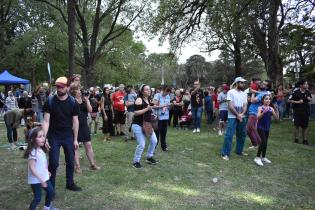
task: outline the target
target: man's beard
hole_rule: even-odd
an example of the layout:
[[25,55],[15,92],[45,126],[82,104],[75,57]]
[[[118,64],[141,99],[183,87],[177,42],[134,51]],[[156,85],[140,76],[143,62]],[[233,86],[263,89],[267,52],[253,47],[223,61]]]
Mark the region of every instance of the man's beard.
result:
[[237,89],[243,91],[244,91],[245,87],[243,86],[237,86]]
[[57,91],[57,95],[60,97],[64,96],[68,93],[64,93],[60,91]]

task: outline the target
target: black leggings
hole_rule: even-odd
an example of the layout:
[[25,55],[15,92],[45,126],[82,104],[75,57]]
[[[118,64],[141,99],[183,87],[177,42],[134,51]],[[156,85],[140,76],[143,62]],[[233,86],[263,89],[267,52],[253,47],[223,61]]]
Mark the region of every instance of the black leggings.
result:
[[162,150],[165,150],[167,147],[166,138],[167,130],[168,120],[159,120],[158,123],[158,132],[156,134],[157,139],[157,143],[156,147],[158,144],[160,139],[161,145]]
[[259,135],[261,139],[261,144],[260,144],[258,149],[257,156],[258,157],[262,156],[264,158],[266,155],[267,146],[269,134],[269,130],[267,131],[263,130],[258,128],[257,130]]
[[178,121],[182,114],[182,110],[180,108],[178,109],[174,109],[173,112],[174,116],[173,114],[173,127],[177,127],[178,125]]

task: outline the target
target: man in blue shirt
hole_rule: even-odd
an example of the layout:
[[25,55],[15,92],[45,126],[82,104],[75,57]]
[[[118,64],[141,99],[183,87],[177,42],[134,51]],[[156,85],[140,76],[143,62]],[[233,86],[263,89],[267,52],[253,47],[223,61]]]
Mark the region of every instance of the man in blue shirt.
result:
[[135,101],[137,97],[137,94],[136,94],[134,89],[130,86],[127,86],[126,91],[127,94],[125,95],[124,100],[125,106],[127,109],[125,127],[125,141],[129,140],[129,139],[133,138],[132,134],[129,130],[131,126],[133,120],[135,107]]
[[169,96],[170,90],[167,86],[163,86],[162,89],[161,93],[159,93],[155,94],[154,99],[154,103],[156,106],[157,104],[159,108],[157,112],[159,121],[158,124],[158,132],[156,133],[157,139],[158,143],[159,141],[159,137],[161,141],[161,147],[163,151],[168,151],[168,147],[166,141],[167,128],[168,124],[169,116],[170,94]]

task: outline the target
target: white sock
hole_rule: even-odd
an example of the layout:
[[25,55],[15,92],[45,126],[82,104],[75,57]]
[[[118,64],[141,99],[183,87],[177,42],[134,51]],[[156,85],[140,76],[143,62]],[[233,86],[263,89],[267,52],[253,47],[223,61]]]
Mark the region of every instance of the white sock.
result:
[[51,207],[44,206],[44,210],[49,210],[50,208]]

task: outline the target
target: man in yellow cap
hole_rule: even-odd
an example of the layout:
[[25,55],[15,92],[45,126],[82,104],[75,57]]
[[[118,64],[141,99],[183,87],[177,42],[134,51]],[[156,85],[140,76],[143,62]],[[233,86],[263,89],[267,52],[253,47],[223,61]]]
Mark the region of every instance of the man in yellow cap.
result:
[[69,80],[65,77],[60,77],[55,81],[55,85],[57,89],[57,94],[49,97],[43,108],[44,115],[43,128],[45,132],[45,136],[47,133],[48,142],[46,142],[46,146],[50,149],[49,152],[49,166],[48,168],[51,175],[50,179],[53,186],[55,189],[55,183],[56,173],[59,163],[59,159],[60,147],[62,146],[64,151],[66,162],[66,188],[72,191],[79,191],[82,189],[74,183],[73,177],[74,171],[74,155],[75,149],[77,149],[79,145],[77,140],[79,124],[78,118],[79,110],[79,106],[75,100],[72,96],[68,95],[69,90]]

